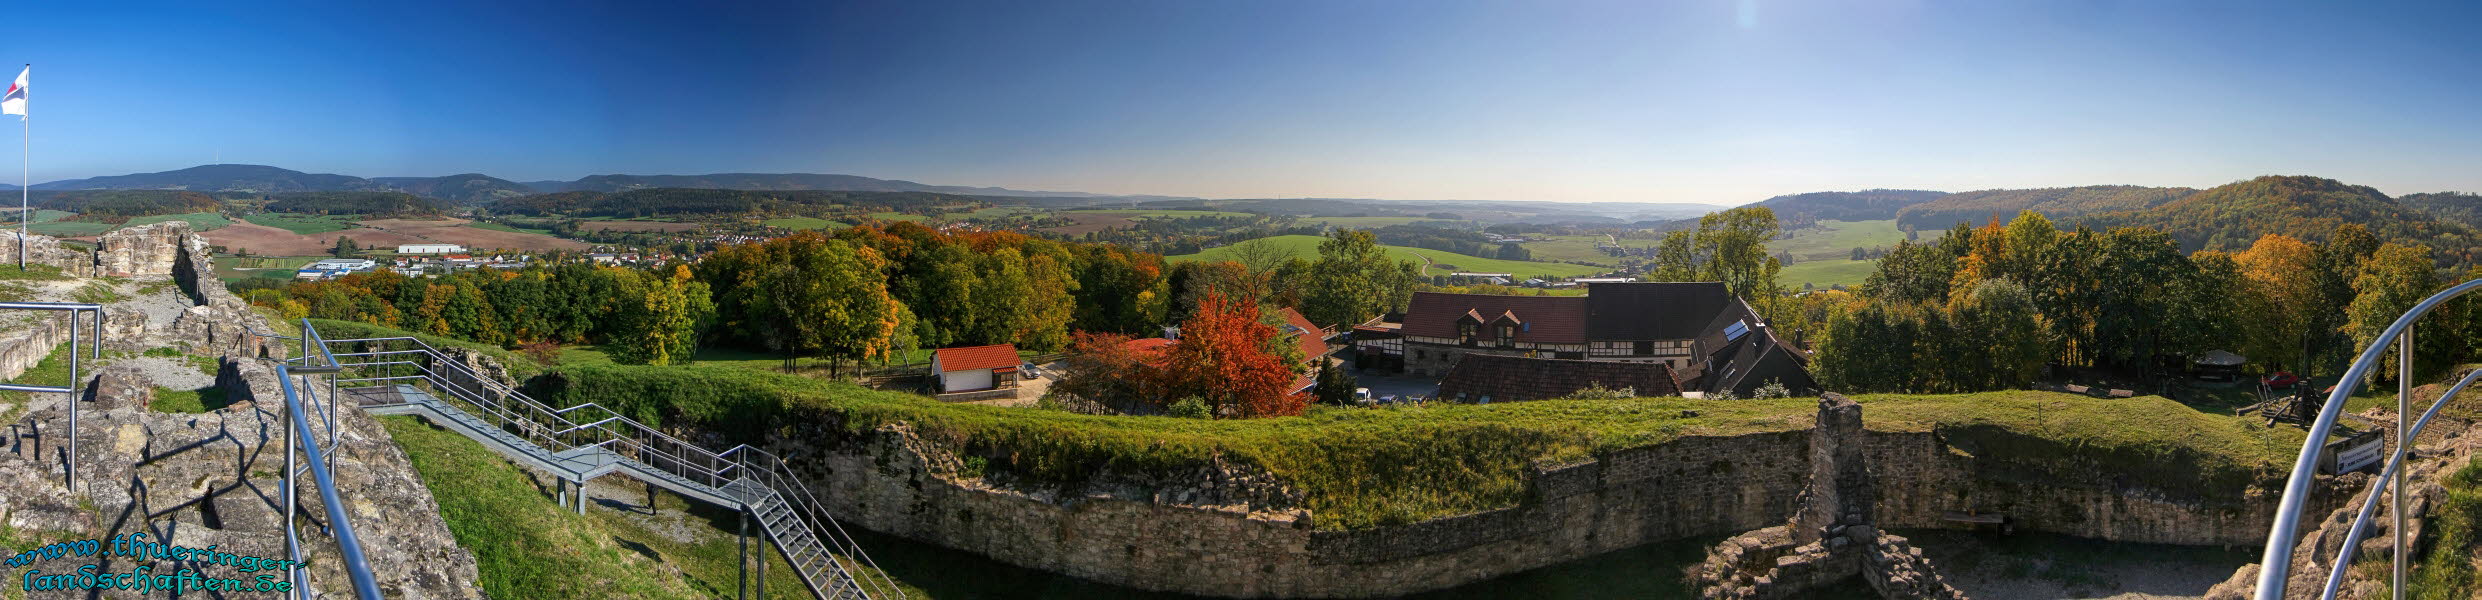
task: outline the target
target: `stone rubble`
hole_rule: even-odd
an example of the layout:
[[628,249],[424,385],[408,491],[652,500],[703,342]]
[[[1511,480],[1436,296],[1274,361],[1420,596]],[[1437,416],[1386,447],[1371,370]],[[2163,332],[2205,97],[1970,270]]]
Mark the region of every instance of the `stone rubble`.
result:
[[1962,600],[1966,596],[1945,582],[1921,552],[1903,537],[1881,532],[1871,524],[1877,492],[1865,446],[1860,404],[1832,392],[1821,397],[1817,423],[1810,436],[1810,476],[1787,523],[1740,534],[1719,543],[1689,577],[1707,600],[1775,600],[1822,588],[1866,584],[1885,599]]

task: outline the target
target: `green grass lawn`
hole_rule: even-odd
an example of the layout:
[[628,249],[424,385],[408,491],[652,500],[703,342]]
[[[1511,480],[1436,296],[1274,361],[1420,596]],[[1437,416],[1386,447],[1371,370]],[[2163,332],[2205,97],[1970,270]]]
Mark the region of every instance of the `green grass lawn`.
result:
[[1895,220],[1819,221],[1817,227],[1793,231],[1789,238],[1769,241],[1769,251],[1789,253],[1800,259],[1810,260],[1831,259],[1850,259],[1850,251],[1855,248],[1893,247],[1896,243],[1905,239],[1903,232],[1897,228]]
[[785,217],[783,218],[767,219],[761,223],[768,226],[794,229],[831,229],[849,226],[847,223],[814,217]]
[[[1388,255],[1396,259],[1422,263],[1426,257],[1435,264],[1453,265],[1456,271],[1511,273],[1518,276],[1541,276],[1572,277],[1593,275],[1605,271],[1599,267],[1561,263],[1488,259],[1436,250],[1398,246],[1383,246]],[[1293,256],[1316,260],[1318,245],[1327,238],[1307,235],[1288,235],[1265,238]],[[1165,257],[1169,261],[1203,260],[1208,261],[1233,260],[1233,247],[1228,245],[1193,254]],[[1446,270],[1432,269],[1432,274],[1446,274]]]
[[868,217],[884,221],[901,221],[922,222],[927,221],[931,218],[927,216],[892,212],[874,212],[867,215]]
[[1798,290],[1805,282],[1819,289],[1825,289],[1835,285],[1842,285],[1849,289],[1859,287],[1877,267],[1877,261],[1855,261],[1846,259],[1799,262],[1783,268],[1779,275],[1779,282],[1788,288]]
[[195,231],[208,231],[222,228],[231,225],[232,221],[219,213],[205,212],[169,215],[158,215],[132,218],[118,227],[129,227],[176,220],[190,222]]
[[284,213],[258,213],[243,218],[249,223],[282,229],[300,234],[314,234],[345,230],[355,226],[350,223],[361,218],[357,215],[319,215]]

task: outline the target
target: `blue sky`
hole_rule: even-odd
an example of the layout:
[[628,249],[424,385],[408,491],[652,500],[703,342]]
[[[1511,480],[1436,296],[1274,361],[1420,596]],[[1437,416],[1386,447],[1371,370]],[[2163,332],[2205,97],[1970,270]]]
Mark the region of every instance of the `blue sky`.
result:
[[1588,2],[1228,2],[1138,0],[1110,2],[627,3],[419,5],[188,3],[84,13],[68,7],[14,7],[0,41],[0,64],[33,62],[35,181],[232,162],[371,176],[485,173],[521,181],[602,173],[831,172],[949,184],[1218,197],[1300,196],[1744,203],[1779,193],[1881,187],[1957,190],[2115,183],[2204,187],[2268,173],[2322,175],[2398,193],[2482,188],[2482,9],[2470,3],[1766,1]]

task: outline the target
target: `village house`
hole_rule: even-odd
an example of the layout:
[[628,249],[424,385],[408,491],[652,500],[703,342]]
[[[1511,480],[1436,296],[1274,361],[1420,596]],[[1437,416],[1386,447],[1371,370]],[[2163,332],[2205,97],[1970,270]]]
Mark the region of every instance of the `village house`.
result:
[[1672,369],[1662,363],[1597,361],[1536,358],[1487,354],[1469,354],[1461,359],[1440,382],[1437,397],[1444,400],[1481,403],[1541,400],[1567,397],[1589,388],[1628,392],[1634,397],[1681,396],[1681,383]]
[[[1010,343],[984,346],[944,348],[935,351],[931,364],[931,373],[942,399],[977,399],[1015,397],[1018,378],[1016,374],[1020,363],[1017,351]],[[973,393],[971,398],[951,398],[949,395]]]
[[1807,373],[1807,352],[1786,343],[1720,282],[1596,282],[1588,283],[1586,296],[1514,296],[1416,292],[1400,324],[1378,319],[1355,327],[1357,349],[1366,355],[1364,367],[1397,363],[1404,372],[1443,378],[1467,356],[1484,355],[1544,359],[1659,364],[1671,372],[1681,391],[1727,391],[1740,396],[1773,381],[1795,391],[1816,388]]

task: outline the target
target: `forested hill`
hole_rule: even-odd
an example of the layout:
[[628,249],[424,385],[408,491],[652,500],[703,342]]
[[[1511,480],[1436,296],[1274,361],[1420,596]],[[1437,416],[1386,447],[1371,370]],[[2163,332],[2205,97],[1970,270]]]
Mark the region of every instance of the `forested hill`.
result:
[[1817,192],[1777,196],[1757,203],[1774,211],[1780,223],[1789,229],[1809,226],[1819,220],[1855,221],[1892,219],[1904,208],[1946,196],[1945,192],[1914,190],[1872,189],[1855,192]]
[[559,214],[576,217],[709,217],[774,215],[783,216],[819,216],[837,213],[896,211],[911,211],[940,206],[982,206],[988,198],[920,192],[818,191],[814,190],[774,191],[711,189],[658,188],[612,193],[588,191],[572,191],[505,199],[491,204],[490,210],[504,214],[537,215]]
[[260,194],[331,191],[391,191],[404,192],[466,204],[531,193],[529,189],[515,183],[479,174],[467,174],[438,177],[391,177],[368,179],[346,175],[308,173],[264,165],[218,164],[168,171],[56,181],[33,185],[34,190],[182,190],[197,192],[228,192]]
[[517,197],[537,193],[533,189],[521,184],[481,174],[469,173],[437,177],[383,177],[369,178],[370,182],[386,189],[431,198],[441,199],[461,205],[479,205],[505,198]]
[[2419,211],[2435,219],[2462,224],[2471,227],[2482,228],[2482,194],[2454,192],[2408,194],[2397,198],[2398,202],[2413,210]]
[[2164,204],[2197,192],[2191,188],[2159,188],[2118,185],[2058,188],[1985,190],[1957,193],[1904,207],[1893,215],[1901,225],[1921,231],[1933,231],[1951,227],[1961,222],[1981,225],[1995,217],[2002,221],[2009,220],[2022,211],[2031,210],[2058,221],[2100,212],[2144,209]]
[[2362,224],[2383,241],[2414,243],[2430,247],[2445,264],[2471,263],[2482,240],[2473,226],[2433,218],[2368,187],[2308,176],[2266,176],[2209,189],[2146,209],[2108,212],[2062,220],[2063,224],[2077,222],[2100,228],[2131,226],[2152,227],[2169,233],[2187,250],[2243,251],[2265,234],[2278,233],[2319,242],[2343,223]]
[[427,216],[443,214],[447,207],[438,201],[400,192],[297,192],[271,195],[265,210],[272,212],[315,214],[349,214],[388,217],[399,216]]
[[35,207],[80,213],[80,219],[110,222],[120,222],[132,217],[220,211],[221,201],[206,193],[175,190],[77,190],[73,191],[36,191],[31,196],[31,202]]

